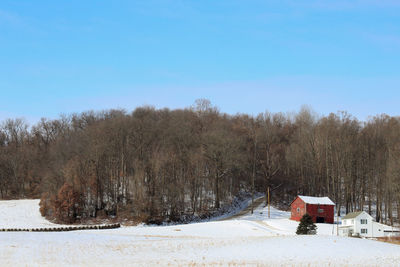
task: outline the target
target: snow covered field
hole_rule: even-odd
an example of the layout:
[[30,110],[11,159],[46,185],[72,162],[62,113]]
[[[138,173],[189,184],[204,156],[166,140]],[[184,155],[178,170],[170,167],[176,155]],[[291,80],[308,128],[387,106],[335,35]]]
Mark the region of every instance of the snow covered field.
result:
[[59,225],[55,224],[48,221],[43,217],[41,215],[39,211],[39,204],[40,200],[11,200],[7,201],[0,201],[0,228],[43,228],[57,226]]
[[[356,266],[400,266],[400,246],[369,240],[332,236],[333,226],[328,224],[318,224],[318,236],[295,236],[297,222],[289,221],[287,212],[271,209],[271,219],[267,219],[267,210],[261,206],[252,215],[248,214],[238,219],[182,225],[150,227],[146,226],[126,227],[110,230],[62,232],[0,232],[0,266],[106,266],[115,265],[126,266],[183,265],[202,266],[207,265],[238,266],[335,266],[339,265]],[[37,200],[23,200],[19,201],[0,201],[0,227],[32,227],[51,226],[49,222],[40,217]]]

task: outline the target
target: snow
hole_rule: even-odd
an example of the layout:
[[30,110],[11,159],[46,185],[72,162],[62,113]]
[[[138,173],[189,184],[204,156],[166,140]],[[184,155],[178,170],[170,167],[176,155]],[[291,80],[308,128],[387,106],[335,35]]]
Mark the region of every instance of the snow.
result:
[[54,224],[48,221],[43,217],[41,215],[39,211],[39,204],[40,200],[10,200],[6,201],[0,201],[0,228],[7,228],[5,229],[14,228],[42,228],[58,226],[57,224]]
[[[271,208],[270,219],[266,208],[261,205],[251,214],[246,214],[238,219],[169,226],[138,226],[107,230],[63,232],[0,232],[0,266],[106,266],[110,265],[135,266],[166,266],[170,265],[191,266],[203,265],[234,266],[342,266],[400,266],[400,246],[371,240],[343,237],[331,235],[335,225],[317,223],[318,231],[316,236],[298,236],[294,234],[299,222],[288,220],[290,213]],[[48,222],[40,217],[37,200],[23,200],[25,201],[0,202],[0,227],[33,226],[37,227]]]
[[297,196],[301,199],[306,203],[308,204],[312,204],[329,205],[335,205],[335,203],[327,197],[319,197],[301,196]]
[[[299,222],[290,220],[290,212],[284,211],[279,210],[271,206],[270,209],[270,218],[268,218],[268,208],[262,204],[255,209],[253,214],[247,214],[241,217],[239,220],[254,221],[260,224],[264,225],[269,229],[273,229],[277,234],[286,235],[296,235],[297,225],[298,227]],[[337,231],[336,224],[331,224],[317,223],[317,235],[336,235]]]

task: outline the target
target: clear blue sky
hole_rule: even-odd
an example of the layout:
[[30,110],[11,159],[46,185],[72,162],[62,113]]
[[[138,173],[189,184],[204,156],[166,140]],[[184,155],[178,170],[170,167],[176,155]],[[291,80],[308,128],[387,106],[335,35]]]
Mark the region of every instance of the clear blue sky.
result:
[[400,115],[400,1],[372,0],[347,1],[297,0],[258,1],[250,0],[201,0],[185,1],[175,0],[91,1],[73,0],[63,1],[1,0],[0,5],[0,120],[10,117],[24,117],[33,122],[42,117],[56,118],[60,113],[67,113],[123,107],[129,111],[140,105],[153,105],[157,107],[181,108],[189,106],[198,98],[207,98],[224,112],[257,114],[266,110],[274,112],[296,111],[305,103],[321,114],[345,110],[362,120],[379,113]]

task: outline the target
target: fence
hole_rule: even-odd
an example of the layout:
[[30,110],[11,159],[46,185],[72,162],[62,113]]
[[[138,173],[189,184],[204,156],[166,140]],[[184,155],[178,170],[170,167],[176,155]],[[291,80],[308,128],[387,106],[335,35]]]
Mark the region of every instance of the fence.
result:
[[108,225],[96,225],[76,226],[60,227],[40,228],[2,228],[1,227],[0,232],[58,232],[67,231],[88,230],[93,230],[110,229],[121,228],[120,224],[110,224]]

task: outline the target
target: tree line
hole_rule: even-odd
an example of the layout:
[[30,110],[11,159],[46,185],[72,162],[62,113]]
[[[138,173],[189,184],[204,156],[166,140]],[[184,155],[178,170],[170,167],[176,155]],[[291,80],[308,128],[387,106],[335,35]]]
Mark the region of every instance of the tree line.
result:
[[244,114],[229,115],[221,112],[207,100],[198,100],[191,108],[173,110],[140,107],[129,113],[123,110],[93,111],[63,116],[53,120],[43,119],[31,127],[22,119],[7,119],[0,124],[0,199],[41,198],[40,210],[43,215],[61,222],[68,223],[99,217],[118,217],[148,222],[177,221],[193,216],[205,216],[232,202],[241,192],[263,192],[270,186],[275,204],[286,208],[297,194],[316,196],[329,196],[337,205],[337,213],[364,209],[375,216],[375,220],[390,223],[399,222],[400,202],[400,118],[383,115],[372,117],[364,123],[345,112],[321,116],[304,107],[297,114],[270,113],[266,112],[255,116]]

